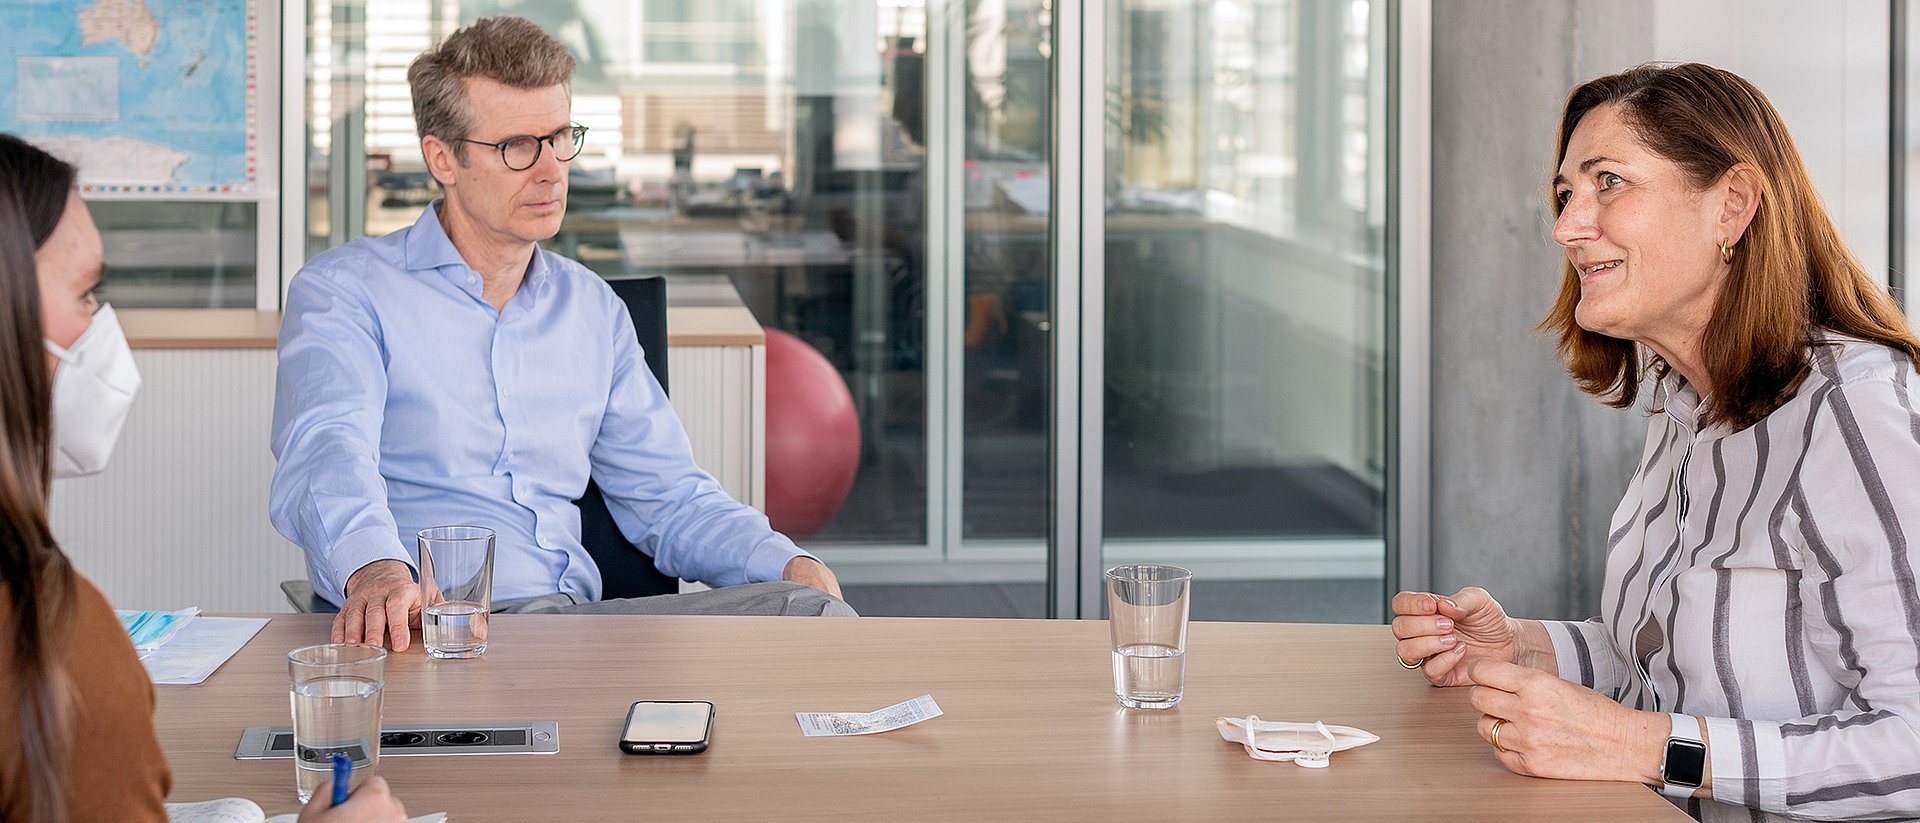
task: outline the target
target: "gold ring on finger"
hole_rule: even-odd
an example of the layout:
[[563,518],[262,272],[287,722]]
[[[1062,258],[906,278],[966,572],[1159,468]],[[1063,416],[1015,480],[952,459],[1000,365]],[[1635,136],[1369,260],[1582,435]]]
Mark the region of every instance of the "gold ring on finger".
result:
[[1510,750],[1503,746],[1500,739],[1501,727],[1509,721],[1503,718],[1496,718],[1490,730],[1490,740],[1494,748],[1501,753],[1508,753]]

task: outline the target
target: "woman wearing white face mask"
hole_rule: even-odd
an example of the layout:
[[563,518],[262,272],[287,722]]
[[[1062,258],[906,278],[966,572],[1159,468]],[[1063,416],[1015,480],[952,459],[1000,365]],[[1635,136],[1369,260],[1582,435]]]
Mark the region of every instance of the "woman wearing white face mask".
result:
[[[101,238],[75,188],[75,168],[12,136],[0,133],[0,579],[0,820],[12,821],[163,821],[171,777],[152,726],[153,690],[128,638],[100,591],[74,571],[54,541],[46,516],[50,477],[93,473],[103,468],[140,382],[115,316],[96,299],[103,268]],[[324,797],[302,813],[302,821],[404,821],[404,810],[376,776],[340,807],[324,810]]]
[[49,369],[53,376],[53,406],[54,426],[53,472],[56,477],[82,476],[103,470],[141,382],[129,348],[112,308],[98,299],[104,270],[101,238],[76,190],[69,189],[51,233],[43,238],[35,231],[34,261],[40,287]]

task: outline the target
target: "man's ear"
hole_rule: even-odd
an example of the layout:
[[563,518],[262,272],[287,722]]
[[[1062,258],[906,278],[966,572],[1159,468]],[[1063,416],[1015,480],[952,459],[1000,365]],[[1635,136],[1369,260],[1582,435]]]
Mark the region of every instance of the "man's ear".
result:
[[460,163],[454,146],[434,135],[426,135],[421,142],[422,152],[429,172],[443,188],[452,185],[455,175],[455,169]]
[[1723,174],[1720,185],[1722,201],[1718,222],[1721,233],[1730,245],[1739,243],[1754,217],[1762,198],[1761,175],[1749,164],[1743,162],[1736,164]]

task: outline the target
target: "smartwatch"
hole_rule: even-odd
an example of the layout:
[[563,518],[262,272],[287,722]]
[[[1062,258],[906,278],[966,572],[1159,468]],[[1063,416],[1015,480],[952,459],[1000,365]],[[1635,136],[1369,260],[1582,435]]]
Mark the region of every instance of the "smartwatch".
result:
[[1672,726],[1661,769],[1662,784],[1659,789],[1662,794],[1675,798],[1690,798],[1703,783],[1706,754],[1706,746],[1701,737],[1697,720],[1689,715],[1670,714]]

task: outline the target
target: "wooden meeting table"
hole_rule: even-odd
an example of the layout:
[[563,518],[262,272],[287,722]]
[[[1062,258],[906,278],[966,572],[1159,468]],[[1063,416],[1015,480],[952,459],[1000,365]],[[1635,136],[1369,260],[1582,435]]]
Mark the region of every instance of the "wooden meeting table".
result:
[[[1100,621],[496,615],[489,650],[478,660],[433,660],[414,644],[387,661],[383,719],[394,723],[558,721],[558,754],[384,758],[378,767],[413,815],[445,810],[452,822],[630,819],[1226,819],[1538,821],[1551,819],[1686,820],[1671,804],[1641,785],[1533,779],[1507,772],[1476,733],[1466,689],[1434,689],[1395,662],[1387,627],[1199,622],[1191,627],[1184,702],[1159,712],[1122,710],[1113,699],[1107,625]],[[243,727],[290,725],[285,652],[329,639],[328,615],[277,615],[246,647],[201,686],[158,686],[156,725],[174,773],[173,802],[248,796],[272,814],[295,810],[292,761],[233,759]],[[1273,721],[1320,721],[1371,730],[1381,741],[1334,755],[1327,770],[1254,760],[1217,735],[1214,717],[1250,715]],[[615,747],[628,705],[642,699],[713,701],[717,708],[712,747],[700,755],[625,755]],[[895,732],[859,737],[802,737],[795,711],[871,711],[923,694],[932,694],[945,715]]]

